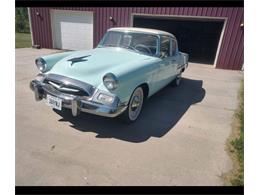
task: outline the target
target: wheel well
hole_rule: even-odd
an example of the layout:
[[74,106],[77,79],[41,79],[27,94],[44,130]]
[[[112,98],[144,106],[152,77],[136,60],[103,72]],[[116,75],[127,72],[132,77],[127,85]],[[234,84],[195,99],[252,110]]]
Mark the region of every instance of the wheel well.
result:
[[140,85],[142,88],[144,93],[144,97],[147,98],[149,93],[149,87],[147,83],[144,83]]

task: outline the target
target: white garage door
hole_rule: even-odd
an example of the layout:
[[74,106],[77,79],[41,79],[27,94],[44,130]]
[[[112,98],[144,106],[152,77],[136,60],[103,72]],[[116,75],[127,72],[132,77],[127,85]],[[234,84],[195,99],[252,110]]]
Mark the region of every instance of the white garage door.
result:
[[62,49],[75,50],[92,49],[93,47],[93,13],[91,12],[70,11],[56,10],[52,10],[51,14],[52,22],[53,47],[55,48]]

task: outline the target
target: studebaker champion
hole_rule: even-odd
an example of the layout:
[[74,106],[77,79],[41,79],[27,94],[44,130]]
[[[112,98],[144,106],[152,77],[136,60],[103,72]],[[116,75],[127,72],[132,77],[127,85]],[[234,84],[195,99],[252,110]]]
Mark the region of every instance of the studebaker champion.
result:
[[35,79],[30,82],[30,87],[34,92],[36,101],[45,99],[48,105],[55,109],[62,110],[62,108],[67,108],[71,109],[72,115],[77,116],[80,112],[84,112],[109,117],[115,117],[120,115],[127,122],[134,122],[138,117],[141,111],[144,99],[151,96],[171,82],[177,86],[180,84],[182,72],[188,67],[188,54],[179,51],[177,41],[174,35],[167,32],[152,29],[136,28],[112,28],[107,31],[97,47],[91,50],[83,51],[72,51],[54,54],[41,57],[35,60],[37,66],[40,72]]

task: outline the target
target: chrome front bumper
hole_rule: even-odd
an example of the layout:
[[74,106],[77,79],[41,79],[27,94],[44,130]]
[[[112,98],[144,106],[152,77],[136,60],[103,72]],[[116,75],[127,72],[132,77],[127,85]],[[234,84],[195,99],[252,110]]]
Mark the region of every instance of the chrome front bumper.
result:
[[121,103],[118,97],[116,95],[114,98],[114,102],[109,105],[108,105],[93,101],[94,98],[97,97],[97,93],[102,93],[98,90],[90,97],[85,97],[67,94],[61,92],[56,89],[51,85],[42,82],[37,80],[34,80],[30,82],[30,87],[33,92],[34,90],[35,100],[39,101],[46,98],[47,94],[57,97],[61,99],[62,99],[62,107],[71,109],[72,113],[73,116],[77,116],[80,112],[84,112],[107,117],[115,117],[119,115],[126,110],[127,106],[126,104]]

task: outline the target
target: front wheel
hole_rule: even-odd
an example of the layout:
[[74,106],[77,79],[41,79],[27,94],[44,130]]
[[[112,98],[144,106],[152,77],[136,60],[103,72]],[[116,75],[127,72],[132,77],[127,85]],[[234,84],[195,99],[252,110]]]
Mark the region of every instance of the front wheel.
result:
[[143,103],[144,97],[144,95],[142,87],[137,87],[134,91],[132,95],[131,96],[128,107],[122,115],[122,119],[127,123],[131,123],[136,121],[141,111]]

